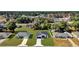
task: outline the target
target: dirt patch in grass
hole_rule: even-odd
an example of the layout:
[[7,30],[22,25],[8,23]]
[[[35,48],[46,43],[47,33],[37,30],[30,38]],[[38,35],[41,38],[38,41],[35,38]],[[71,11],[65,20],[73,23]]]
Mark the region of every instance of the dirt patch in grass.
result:
[[70,42],[67,40],[62,39],[58,39],[54,38],[54,41],[55,45],[53,46],[58,46],[67,47],[71,47],[72,46]]
[[73,38],[72,41],[79,46],[79,40],[75,38]]

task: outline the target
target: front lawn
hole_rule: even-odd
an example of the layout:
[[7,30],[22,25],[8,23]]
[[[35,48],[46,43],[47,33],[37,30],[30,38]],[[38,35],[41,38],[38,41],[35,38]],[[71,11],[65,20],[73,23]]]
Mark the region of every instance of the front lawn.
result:
[[13,38],[7,38],[4,42],[0,44],[0,46],[15,46],[19,45],[22,41],[22,39],[19,39],[14,36]]
[[47,46],[54,46],[54,43],[53,38],[47,38],[42,40],[42,45]]

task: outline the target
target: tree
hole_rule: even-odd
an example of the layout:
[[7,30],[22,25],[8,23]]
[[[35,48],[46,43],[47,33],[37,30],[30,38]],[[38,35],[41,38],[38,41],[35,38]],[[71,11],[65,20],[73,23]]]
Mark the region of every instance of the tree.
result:
[[25,16],[22,16],[16,19],[17,24],[18,23],[29,23],[33,21],[32,19]]
[[74,30],[79,30],[79,21],[74,21],[72,24],[72,26],[76,29]]
[[13,31],[13,33],[16,27],[17,27],[15,22],[12,21],[10,22],[6,25],[8,29]]
[[62,32],[66,31],[67,26],[67,22],[62,21],[54,24],[52,25],[54,25],[53,28],[58,31]]

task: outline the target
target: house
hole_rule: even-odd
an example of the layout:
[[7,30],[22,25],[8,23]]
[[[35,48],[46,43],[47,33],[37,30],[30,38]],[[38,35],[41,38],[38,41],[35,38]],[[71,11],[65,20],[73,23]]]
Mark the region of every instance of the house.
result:
[[54,37],[57,38],[72,38],[70,35],[64,32],[65,33],[56,33]]
[[48,14],[48,19],[49,19],[55,22],[64,21],[70,21],[71,20],[71,16],[70,13],[66,14],[62,13],[64,14],[59,14],[61,13],[57,14]]
[[33,28],[34,24],[35,23],[30,23],[26,25],[28,28]]
[[26,38],[24,37],[29,38],[30,34],[31,33],[25,32],[18,32],[16,35],[16,37],[21,38]]
[[53,22],[63,21],[67,21],[71,20],[69,15],[68,17],[56,18],[52,19],[55,21]]
[[2,30],[6,29],[6,27],[4,23],[0,23],[0,31],[4,31]]
[[38,33],[37,34],[37,38],[47,38],[48,37],[48,33],[46,32],[40,32]]
[[0,32],[0,39],[3,39],[8,37],[13,33],[7,32]]

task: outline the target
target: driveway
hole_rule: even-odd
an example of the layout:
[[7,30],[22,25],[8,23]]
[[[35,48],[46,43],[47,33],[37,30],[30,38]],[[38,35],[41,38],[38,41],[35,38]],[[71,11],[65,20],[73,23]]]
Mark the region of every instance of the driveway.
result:
[[28,46],[26,44],[28,39],[26,38],[24,38],[21,44],[17,46]]
[[7,39],[0,39],[0,44],[6,40]]
[[36,45],[33,46],[41,47],[43,46],[41,43],[41,39],[37,39],[36,44]]

